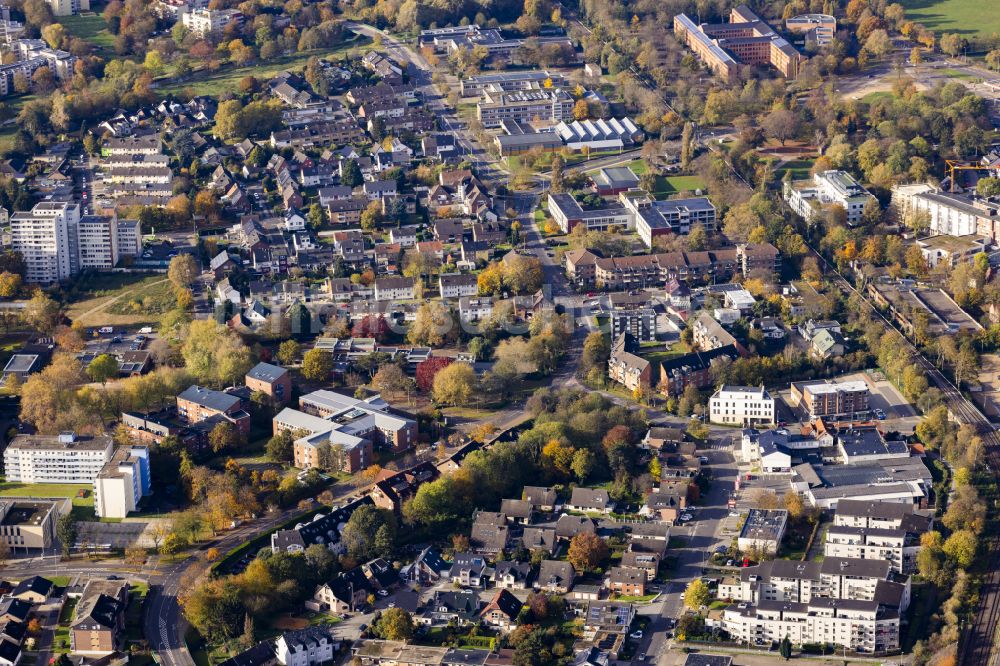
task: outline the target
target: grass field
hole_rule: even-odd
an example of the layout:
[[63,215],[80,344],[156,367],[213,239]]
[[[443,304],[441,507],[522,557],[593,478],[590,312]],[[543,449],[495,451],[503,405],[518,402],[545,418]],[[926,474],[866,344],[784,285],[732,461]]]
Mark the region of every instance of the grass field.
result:
[[989,8],[990,3],[984,3],[980,0],[900,0],[906,11],[906,18],[920,23],[932,30],[942,33],[958,33],[968,38],[977,37],[986,38],[995,33],[1000,33],[1000,12]]
[[96,12],[83,15],[59,17],[58,22],[62,24],[70,34],[90,42],[98,49],[97,55],[106,58],[114,56],[114,36],[107,30],[105,20]]
[[174,306],[175,298],[171,290],[169,281],[162,275],[129,275],[122,279],[117,275],[107,282],[97,282],[88,286],[79,294],[80,298],[69,307],[67,315],[74,321],[79,321],[83,326],[102,325],[133,325],[143,323],[157,323],[162,315]]
[[[0,481],[0,497],[15,497],[72,498],[73,514],[80,520],[94,520],[94,505],[93,486],[89,484],[52,484],[44,483],[34,484]],[[86,497],[77,497],[77,493],[81,490],[86,491]]]
[[310,57],[329,58],[344,54],[353,49],[364,51],[369,48],[371,40],[360,36],[333,49],[321,49],[276,57],[264,63],[258,63],[244,67],[224,66],[216,71],[201,70],[194,73],[182,81],[178,81],[169,76],[160,79],[156,82],[157,90],[164,94],[176,94],[184,90],[192,90],[195,94],[216,96],[226,92],[237,92],[239,81],[248,76],[253,76],[260,80],[266,80],[284,71],[303,68]]
[[867,94],[861,98],[861,101],[867,104],[872,104],[882,99],[892,99],[894,95],[890,92],[884,91],[875,91]]
[[814,160],[790,160],[777,168],[775,175],[775,179],[781,181],[784,177],[786,172],[791,172],[793,180],[801,180],[809,177],[809,173],[814,163]]

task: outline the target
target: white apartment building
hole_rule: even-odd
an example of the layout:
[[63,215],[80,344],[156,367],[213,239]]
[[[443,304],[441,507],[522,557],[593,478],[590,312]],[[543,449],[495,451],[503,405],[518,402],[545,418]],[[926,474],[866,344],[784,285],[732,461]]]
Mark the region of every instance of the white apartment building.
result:
[[377,301],[394,300],[412,300],[415,296],[415,282],[413,278],[399,277],[383,277],[375,280],[375,298]]
[[571,117],[574,100],[566,91],[557,88],[524,90],[508,92],[489,86],[482,91],[482,98],[477,104],[477,117],[485,128],[498,128],[504,120],[514,120],[518,122],[530,122],[537,119],[547,121],[558,122]]
[[286,632],[275,641],[275,655],[279,664],[283,666],[313,666],[333,661],[334,653],[339,647],[339,642],[335,640],[327,629],[319,627],[311,627],[301,630]]
[[204,9],[194,9],[181,15],[182,24],[193,33],[200,36],[220,33],[230,22],[242,20],[242,13],[233,9],[218,10]]
[[784,197],[789,206],[805,220],[810,221],[825,206],[838,205],[846,210],[848,224],[852,226],[860,222],[864,206],[875,198],[849,174],[843,171],[830,170],[815,174],[811,183],[807,181],[801,181],[794,183],[786,183],[784,187]]
[[112,270],[123,256],[137,256],[141,251],[141,229],[138,220],[119,221],[116,216],[81,216],[78,204],[59,202],[40,202],[30,211],[15,213],[11,218],[11,247],[24,257],[27,267],[26,282],[45,284],[64,280],[84,269]]
[[770,425],[775,422],[775,400],[763,386],[759,387],[729,386],[723,385],[712,396],[709,403],[710,422],[722,424],[749,426]]
[[869,529],[856,527],[834,526],[828,528],[824,545],[824,557],[833,557],[887,561],[894,572],[904,574],[912,573],[916,567],[916,559],[920,549],[919,535],[900,529]]
[[765,601],[758,605],[743,604],[727,607],[723,612],[722,625],[734,640],[747,642],[756,645],[770,645],[787,637],[793,644],[818,643],[830,643],[858,652],[880,652],[899,649],[900,643],[899,631],[900,615],[898,611],[885,608],[875,601],[850,601],[831,599],[817,599],[809,603]]
[[112,455],[114,447],[112,438],[105,436],[79,437],[74,433],[63,433],[57,436],[31,435],[17,435],[4,452],[4,468],[7,481],[26,483],[63,483],[76,484],[93,483]]
[[78,238],[77,228],[80,220],[80,206],[74,203],[56,202],[42,202],[35,205],[31,211],[18,212],[11,216],[11,248],[22,255],[26,263],[26,282],[47,284],[67,279],[79,270],[79,259],[77,246]]
[[469,296],[469,297],[478,295],[478,279],[476,275],[472,274],[448,273],[444,273],[439,276],[439,291],[442,298],[451,299]]
[[98,517],[123,518],[136,509],[142,497],[150,494],[151,488],[148,447],[142,446],[122,447],[117,448],[94,480],[95,512]]
[[486,296],[484,297],[461,297],[459,300],[459,315],[463,321],[472,322],[476,322],[491,316],[493,312],[493,301],[492,297]]
[[931,234],[954,236],[966,236],[977,235],[996,242],[1000,234],[1000,207],[997,203],[966,194],[943,192],[932,184],[914,184],[894,186],[892,190],[891,208],[898,222],[904,223],[911,213],[922,212],[927,215],[928,229]]
[[58,17],[76,15],[83,11],[90,11],[90,4],[89,0],[49,0],[49,5],[54,16]]

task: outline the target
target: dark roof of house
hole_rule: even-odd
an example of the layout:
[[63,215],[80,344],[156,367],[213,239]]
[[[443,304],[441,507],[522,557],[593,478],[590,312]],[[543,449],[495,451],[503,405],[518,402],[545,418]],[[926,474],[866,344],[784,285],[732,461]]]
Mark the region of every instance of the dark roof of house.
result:
[[117,626],[117,618],[119,613],[123,611],[123,605],[115,598],[103,593],[89,596],[85,595],[80,601],[76,610],[76,618],[72,624],[72,628],[92,631],[99,630],[115,630]]
[[603,510],[611,505],[611,501],[607,490],[603,489],[595,489],[580,487],[573,489],[570,501],[571,505],[578,507],[591,508]]
[[532,549],[543,548],[550,550],[554,547],[556,538],[556,533],[554,529],[550,528],[538,528],[526,527],[523,531],[521,540],[524,547],[530,550]]
[[19,582],[12,592],[12,596],[17,596],[29,592],[33,592],[46,597],[50,594],[54,586],[53,582],[40,576],[33,576]]
[[3,639],[0,643],[0,659],[3,659],[11,663],[16,663],[21,649],[20,645],[8,639]]
[[725,655],[716,655],[700,653],[692,653],[687,655],[684,666],[731,666],[733,657]]
[[9,619],[4,622],[0,623],[0,635],[9,637],[20,643],[23,639],[26,633],[26,623],[11,619]]
[[596,533],[596,528],[593,521],[589,518],[582,516],[576,516],[565,514],[558,519],[556,526],[556,534],[558,537],[569,538],[579,533],[583,532]]
[[447,609],[443,612],[449,612],[454,613],[460,616],[470,617],[478,611],[479,606],[478,595],[474,592],[470,590],[444,590],[442,591],[436,591],[432,603],[433,609],[439,612],[442,608]]
[[495,564],[495,576],[497,579],[501,576],[511,575],[517,580],[523,581],[527,580],[531,572],[531,566],[528,562],[502,561]]
[[323,627],[308,627],[303,629],[283,632],[281,638],[289,648],[296,647],[307,649],[314,646],[319,646],[323,641],[330,642],[334,640],[330,630]]
[[240,399],[228,393],[207,388],[196,385],[192,385],[181,393],[178,398],[192,402],[201,406],[223,412],[227,411],[240,403]]
[[439,551],[432,547],[429,547],[420,554],[415,563],[422,563],[431,570],[439,572],[450,570],[450,565],[443,559]]
[[571,564],[567,562],[556,560],[543,560],[540,564],[537,580],[539,585],[545,586],[550,585],[555,585],[568,586],[574,577],[575,572]]
[[265,666],[274,663],[276,655],[275,645],[273,640],[266,640],[220,663],[220,666]]
[[626,583],[645,582],[646,578],[645,572],[638,569],[618,566],[611,569],[609,573],[611,583]]
[[530,518],[533,512],[533,506],[531,502],[525,500],[503,499],[501,505],[501,512],[512,518]]
[[28,602],[10,597],[0,598],[0,616],[7,615],[22,621],[26,619],[32,606]]
[[557,494],[554,488],[531,486],[525,486],[523,489],[523,499],[531,503],[535,506],[550,505],[555,505],[557,498]]
[[497,591],[494,597],[482,612],[484,614],[495,608],[499,610],[512,620],[515,620],[524,604],[505,588]]
[[470,537],[470,541],[473,548],[479,550],[502,550],[507,547],[510,536],[509,528],[505,525],[499,525],[487,522],[477,522],[472,525]]

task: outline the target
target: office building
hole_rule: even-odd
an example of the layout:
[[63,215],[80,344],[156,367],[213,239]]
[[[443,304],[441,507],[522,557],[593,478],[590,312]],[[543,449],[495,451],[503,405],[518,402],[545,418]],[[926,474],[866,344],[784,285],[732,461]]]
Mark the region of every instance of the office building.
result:
[[742,65],[771,65],[789,80],[797,77],[802,58],[792,45],[758,17],[744,4],[731,10],[729,23],[698,25],[685,14],[675,15],[673,28],[680,41],[688,46],[699,58],[705,66],[721,78],[731,82],[739,76]]
[[856,414],[869,411],[870,391],[868,385],[862,380],[836,382],[832,380],[813,382],[792,382],[790,394],[792,405],[804,409],[810,419],[837,417],[851,418]]
[[531,89],[541,87],[564,87],[567,82],[565,76],[557,72],[550,72],[543,70],[529,70],[475,75],[462,79],[460,86],[462,97],[471,97],[480,95],[484,90],[490,87],[508,92]]
[[717,390],[710,399],[709,406],[710,422],[723,424],[749,426],[772,425],[775,421],[775,400],[763,386],[759,387],[729,386],[724,385]]
[[0,540],[14,552],[30,550],[47,550],[56,543],[56,526],[60,513],[60,506],[65,513],[71,509],[70,500],[57,501],[23,500],[8,499],[0,500]]
[[760,553],[776,554],[780,546],[787,524],[788,512],[784,510],[751,509],[748,514],[738,537],[738,546],[741,551],[745,552],[752,549]]
[[131,512],[136,510],[142,497],[147,496],[151,493],[149,450],[146,446],[122,446],[117,448],[94,480],[95,515],[100,518],[124,518]]
[[699,197],[658,201],[649,196],[641,196],[635,197],[623,196],[619,197],[626,207],[633,212],[637,234],[647,247],[652,248],[654,237],[672,234],[687,235],[693,226],[700,225],[709,233],[715,232],[717,220],[716,208],[706,197]]
[[477,118],[485,128],[499,128],[503,120],[513,120],[519,122],[530,122],[536,120],[556,122],[572,117],[573,98],[564,90],[556,88],[549,89],[545,88],[507,92],[490,86],[483,90],[482,97],[477,104]]
[[803,35],[806,42],[812,41],[821,47],[830,44],[833,40],[836,32],[837,24],[835,17],[824,14],[804,14],[786,19],[785,24],[786,30],[791,33]]
[[569,233],[577,224],[584,224],[588,230],[606,231],[611,227],[617,227],[623,229],[631,229],[634,225],[632,213],[622,205],[615,203],[610,203],[603,207],[595,209],[584,209],[570,193],[548,193],[548,210],[553,219],[564,233]]
[[783,195],[790,208],[808,222],[813,220],[825,207],[839,206],[845,210],[848,225],[853,226],[861,222],[863,210],[869,201],[875,201],[875,197],[859,184],[855,178],[845,171],[829,170],[814,174],[812,181],[802,181],[788,182],[784,184]]

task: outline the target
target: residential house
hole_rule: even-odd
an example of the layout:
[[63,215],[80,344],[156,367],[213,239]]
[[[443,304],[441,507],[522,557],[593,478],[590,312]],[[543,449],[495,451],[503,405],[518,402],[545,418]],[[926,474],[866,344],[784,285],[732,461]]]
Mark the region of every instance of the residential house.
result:
[[508,520],[513,523],[524,525],[530,524],[534,510],[531,502],[525,500],[503,499],[501,505],[501,513],[505,514]]
[[465,553],[456,553],[455,561],[449,572],[449,578],[453,583],[457,583],[463,587],[468,587],[483,588],[493,571],[488,568],[486,561],[482,556]]
[[596,533],[596,527],[592,519],[585,516],[577,516],[566,514],[560,516],[557,521],[555,530],[557,538],[569,541],[575,536],[580,533]]
[[517,618],[523,606],[521,601],[506,589],[499,589],[493,598],[483,609],[480,613],[480,617],[486,625],[505,632],[516,626]]
[[646,574],[643,570],[618,566],[610,569],[608,581],[608,586],[611,591],[622,596],[631,596],[640,597],[645,595],[647,579]]
[[529,551],[542,550],[550,555],[554,553],[556,548],[556,532],[554,528],[530,527],[525,527],[522,532],[521,539],[521,545]]
[[525,562],[507,561],[496,562],[493,580],[495,587],[503,589],[527,589],[529,586],[529,579],[532,571],[530,563]]
[[440,552],[436,548],[428,546],[423,550],[412,563],[402,568],[400,572],[400,577],[409,582],[427,586],[437,582],[448,573],[451,567],[441,556]]
[[611,513],[614,509],[614,503],[611,499],[607,491],[603,488],[595,489],[583,487],[575,487],[572,492],[571,497],[565,507],[571,510],[587,512]]
[[293,631],[286,631],[275,641],[277,661],[284,666],[316,666],[332,661],[335,653],[339,648],[341,642],[334,638],[330,629],[316,626]]
[[538,574],[533,584],[535,588],[549,592],[563,594],[567,593],[572,589],[575,577],[574,567],[568,562],[556,560],[544,560],[540,563]]
[[523,500],[528,502],[537,510],[543,512],[554,512],[557,501],[557,493],[554,488],[531,486],[524,486],[522,493]]

